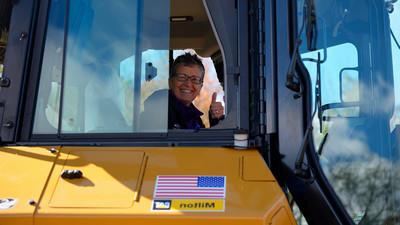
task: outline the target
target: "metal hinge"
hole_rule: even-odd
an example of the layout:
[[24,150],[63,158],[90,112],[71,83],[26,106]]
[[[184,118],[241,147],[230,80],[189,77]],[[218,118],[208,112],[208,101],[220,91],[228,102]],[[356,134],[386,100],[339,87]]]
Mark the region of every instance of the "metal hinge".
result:
[[3,75],[4,76],[0,77],[0,87],[5,87],[3,88],[8,87],[9,87],[11,82],[10,83],[10,79],[7,77]]
[[259,133],[263,136],[266,132],[266,110],[265,87],[266,89],[265,80],[265,62],[266,58],[265,47],[265,28],[264,5],[264,1],[258,0],[257,9],[258,31],[257,29],[258,51],[258,60],[259,74],[258,78],[259,88],[259,126]]

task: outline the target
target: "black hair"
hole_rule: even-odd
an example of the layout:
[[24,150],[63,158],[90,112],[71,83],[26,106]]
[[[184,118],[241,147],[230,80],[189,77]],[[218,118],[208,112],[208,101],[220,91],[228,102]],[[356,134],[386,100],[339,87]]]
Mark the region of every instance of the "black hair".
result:
[[185,66],[191,66],[195,65],[199,66],[200,69],[202,74],[202,78],[203,76],[204,78],[205,70],[204,66],[200,58],[195,54],[192,55],[192,54],[188,52],[184,54],[179,56],[174,60],[169,78],[171,79],[172,77],[176,75],[177,68],[182,65]]

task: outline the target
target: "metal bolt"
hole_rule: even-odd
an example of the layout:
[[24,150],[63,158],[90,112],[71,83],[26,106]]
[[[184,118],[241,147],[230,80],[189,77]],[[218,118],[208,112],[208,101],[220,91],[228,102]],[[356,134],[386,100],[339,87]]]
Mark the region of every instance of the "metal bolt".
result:
[[53,147],[49,149],[50,153],[54,153],[53,154],[57,153],[57,150]]
[[2,125],[4,126],[2,127],[9,128],[13,128],[14,127],[14,123],[12,121],[8,121]]
[[21,32],[20,35],[19,40],[21,41],[26,38],[28,34],[25,32]]
[[34,206],[36,204],[35,200],[31,199],[28,201],[28,204]]
[[4,76],[0,77],[0,87],[9,87],[10,85],[10,81],[11,83],[10,79],[3,74],[3,75]]

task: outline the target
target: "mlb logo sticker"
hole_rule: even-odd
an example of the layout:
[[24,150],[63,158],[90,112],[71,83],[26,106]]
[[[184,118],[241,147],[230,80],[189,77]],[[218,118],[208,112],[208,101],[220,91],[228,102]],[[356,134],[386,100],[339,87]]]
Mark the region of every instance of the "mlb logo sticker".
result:
[[171,208],[171,200],[154,200],[153,203],[153,210],[170,210]]

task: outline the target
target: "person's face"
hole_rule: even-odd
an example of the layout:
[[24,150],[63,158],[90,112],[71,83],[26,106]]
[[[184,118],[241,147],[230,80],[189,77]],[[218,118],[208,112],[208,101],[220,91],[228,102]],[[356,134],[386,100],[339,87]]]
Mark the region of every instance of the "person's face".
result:
[[181,65],[177,68],[175,75],[170,79],[169,84],[170,89],[177,99],[187,106],[191,104],[194,99],[198,96],[202,87],[202,81],[203,79],[200,67],[196,65],[187,66]]

